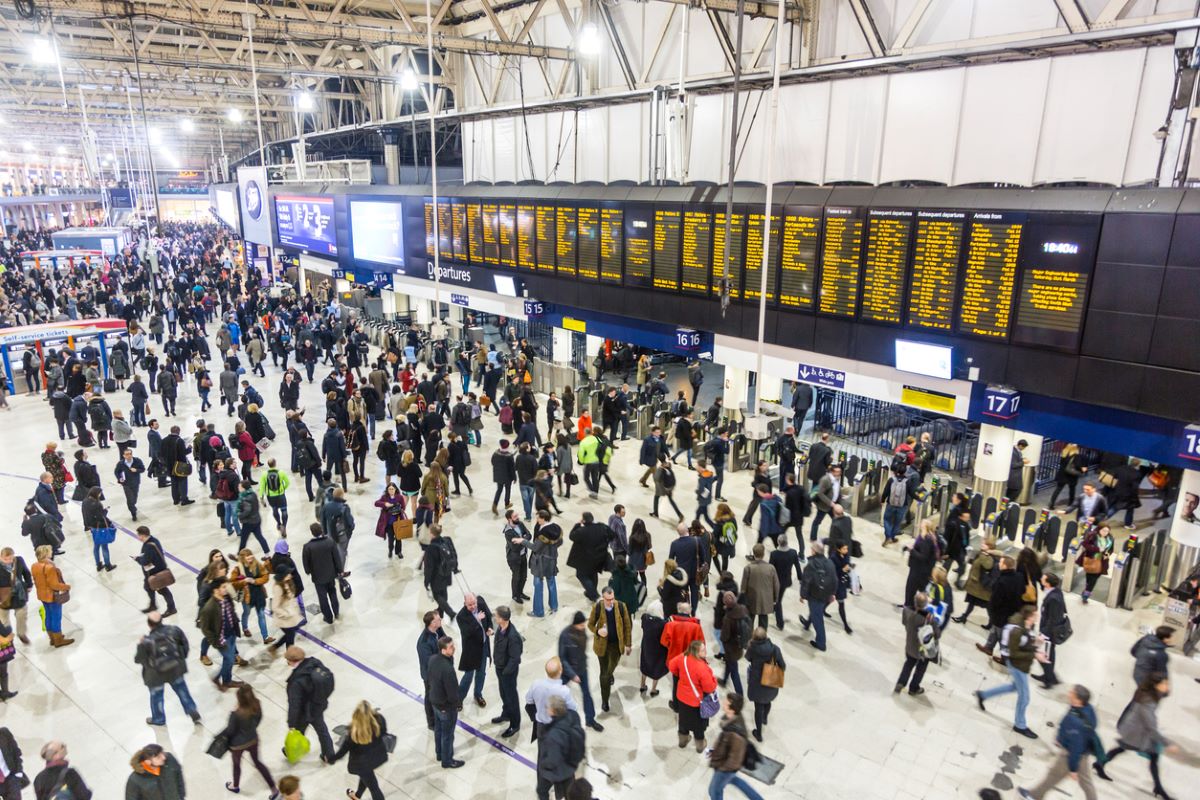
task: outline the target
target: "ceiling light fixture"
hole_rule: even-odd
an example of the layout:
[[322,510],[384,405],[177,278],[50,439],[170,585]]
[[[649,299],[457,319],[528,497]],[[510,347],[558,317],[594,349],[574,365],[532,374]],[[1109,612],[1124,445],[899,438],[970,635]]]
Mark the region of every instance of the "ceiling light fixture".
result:
[[181,120],[180,126],[183,132],[188,134],[193,133],[195,129],[195,125],[192,119],[186,117]]
[[296,97],[296,107],[301,112],[312,112],[316,106],[316,102],[312,93],[305,91],[300,91]]
[[36,37],[30,40],[29,49],[30,54],[34,63],[38,65],[52,65],[56,63],[58,59],[52,42],[48,39],[41,37]]
[[599,54],[601,50],[601,40],[599,31],[594,23],[585,23],[580,30],[577,45],[578,52],[582,55],[589,56],[595,56]]
[[227,113],[227,117],[230,122],[234,124],[239,124],[244,120],[244,116],[240,109],[234,108],[230,108]]
[[410,67],[406,67],[402,72],[400,78],[400,85],[403,91],[409,92],[416,91],[418,87],[418,80],[414,70]]

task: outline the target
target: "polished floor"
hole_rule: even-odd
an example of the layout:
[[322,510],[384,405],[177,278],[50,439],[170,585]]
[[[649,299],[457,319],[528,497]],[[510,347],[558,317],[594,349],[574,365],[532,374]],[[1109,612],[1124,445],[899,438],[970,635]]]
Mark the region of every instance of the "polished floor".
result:
[[[1054,756],[1054,727],[1065,710],[1065,691],[1034,689],[1028,724],[1042,736],[1034,742],[1011,733],[1012,700],[999,697],[981,714],[970,693],[1001,680],[1004,674],[974,650],[983,616],[947,632],[944,663],[929,670],[924,697],[891,694],[903,657],[903,633],[894,604],[902,596],[905,571],[899,549],[880,549],[878,520],[855,520],[856,533],[867,549],[860,565],[866,592],[849,600],[852,637],[831,620],[828,653],[815,653],[795,619],[800,609],[793,589],[784,599],[789,621],[784,632],[771,631],[788,659],[787,684],[774,708],[761,751],[785,764],[774,786],[757,786],[766,797],[935,799],[970,797],[987,785],[1015,797],[1014,786],[1034,783]],[[67,508],[67,554],[58,560],[73,589],[63,628],[77,644],[55,651],[40,633],[9,667],[18,697],[0,706],[0,722],[15,732],[31,775],[40,769],[38,750],[51,737],[67,741],[73,762],[101,798],[121,797],[129,756],[139,745],[158,741],[183,761],[191,798],[221,798],[231,767],[204,754],[212,735],[223,727],[234,698],[217,691],[193,652],[188,680],[205,718],[194,728],[169,692],[167,728],[147,727],[148,699],[132,654],[145,625],[138,611],[145,603],[132,535],[121,533],[113,547],[114,573],[96,573],[76,505]],[[452,772],[438,768],[417,697],[421,688],[414,647],[422,613],[431,607],[415,569],[419,552],[413,546],[402,560],[387,560],[382,542],[371,536],[382,478],[379,462],[371,455],[372,483],[350,488],[360,530],[351,547],[354,594],[332,627],[315,617],[306,628],[304,646],[334,670],[338,684],[328,716],[331,726],[346,723],[355,704],[365,698],[378,705],[400,742],[380,776],[387,797],[492,799],[533,796],[535,750],[526,729],[505,748],[495,744],[502,726],[489,724],[500,704],[493,674],[486,683],[487,709],[468,705],[461,718],[456,751],[468,768]],[[652,700],[638,694],[637,649],[618,669],[612,712],[600,715],[604,734],[590,733],[585,771],[600,797],[705,797],[710,771],[694,751],[678,749],[666,692]],[[1141,627],[1156,624],[1160,610],[1118,611],[1067,599],[1076,634],[1060,652],[1060,676],[1093,690],[1106,743],[1113,741],[1115,720],[1132,692],[1130,647]],[[509,600],[499,521],[492,516],[489,455],[500,429],[491,417],[471,471],[476,496],[458,499],[444,524],[457,543],[464,579],[494,607]],[[150,525],[174,561],[181,613],[174,619],[197,645],[191,572],[214,546],[232,550],[206,497],[184,510],[171,506],[169,491],[143,486],[140,522]],[[5,457],[0,473],[2,540],[32,561],[30,546],[18,534],[22,501],[32,493],[42,447],[55,433],[49,408],[40,398],[19,396],[0,417]],[[354,784],[342,763],[325,768],[313,756],[289,768],[278,751],[285,733],[286,665],[249,640],[242,651],[251,664],[235,674],[253,685],[264,703],[263,752],[273,773],[301,775],[307,798],[332,800]],[[1185,752],[1165,759],[1162,780],[1175,797],[1195,797],[1200,736],[1194,724],[1200,705],[1197,665],[1174,653],[1171,664],[1176,686],[1160,712],[1161,727]],[[539,621],[518,613],[513,620],[526,639],[521,691],[537,676],[574,610],[587,608],[575,578],[562,575],[559,614]],[[560,501],[567,526],[585,509],[605,518],[615,499],[628,505],[631,519],[648,514],[653,493],[637,486],[637,442],[622,444],[612,466],[619,493]],[[1099,786],[1101,797],[1149,797],[1149,778],[1143,759],[1128,757],[1112,766],[1115,783]],[[131,523],[111,473],[116,450],[91,450],[109,493],[113,519],[128,528]],[[274,399],[280,373],[267,365],[268,378],[256,380],[276,429],[283,431],[283,417]],[[185,385],[174,422],[191,431],[200,405],[193,385]],[[747,472],[727,475],[725,493],[740,514],[749,493]],[[300,485],[289,491],[293,521],[307,523],[313,514]],[[245,772],[242,795],[266,798],[266,789],[256,772]],[[663,552],[674,532],[667,523],[650,520],[657,550]],[[677,495],[688,512],[694,479],[683,470]],[[303,403],[322,409],[317,385],[304,385]],[[699,612],[709,630],[713,607],[706,601]],[[232,427],[219,407],[215,416],[223,433]],[[293,523],[296,548],[307,539]],[[139,432],[139,455],[145,455],[144,432]],[[129,408],[120,394],[113,407]]]

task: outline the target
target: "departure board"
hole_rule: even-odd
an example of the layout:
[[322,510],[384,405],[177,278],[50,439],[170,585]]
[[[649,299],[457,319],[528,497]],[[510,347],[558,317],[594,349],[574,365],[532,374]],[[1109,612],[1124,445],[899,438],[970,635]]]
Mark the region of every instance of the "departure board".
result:
[[500,264],[498,229],[499,207],[496,203],[482,203],[481,208],[482,260],[484,264],[495,266]]
[[[740,296],[740,274],[743,261],[743,253],[745,242],[745,214],[735,212],[729,219],[728,227],[732,258],[728,266],[730,285],[730,297],[737,300]],[[725,248],[726,230],[726,214],[723,210],[714,213],[712,233],[713,242],[711,291],[714,296],[721,296],[721,282],[724,277],[727,257]]]
[[480,203],[468,203],[466,209],[467,231],[467,250],[470,263],[477,265],[482,265],[484,261],[483,256],[483,226],[482,207]]
[[875,322],[898,325],[903,322],[903,295],[906,271],[911,245],[913,211],[872,209],[868,213],[867,243],[863,273],[860,318]]
[[1087,292],[1096,255],[1101,216],[1097,214],[1029,213],[1019,259],[1020,282],[1012,340],[1014,344],[1030,345],[1074,352],[1078,348],[1086,306]]
[[516,251],[518,268],[532,270],[536,269],[536,236],[535,227],[536,207],[531,205],[518,205],[516,214],[517,226],[517,247]]
[[784,209],[780,259],[780,276],[779,293],[781,307],[810,309],[813,303],[814,285],[814,276],[816,272],[821,215],[820,207],[805,208],[788,206]]
[[1020,244],[1024,220],[1024,214],[988,212],[975,212],[970,215],[962,294],[959,306],[958,333],[993,339],[1008,339],[1012,320],[1013,291],[1016,279]]
[[580,206],[577,210],[577,234],[576,243],[578,262],[577,268],[579,278],[592,281],[599,279],[600,231],[600,208],[594,206]]
[[907,324],[920,329],[942,331],[951,331],[958,283],[959,267],[966,216],[963,212],[943,211],[917,211],[913,248],[911,283],[909,282]]
[[823,243],[820,274],[818,285],[817,310],[822,313],[843,316],[853,316],[857,310],[862,259],[863,217],[861,208],[827,207],[825,211]]
[[654,236],[652,284],[654,288],[675,291],[679,288],[681,210],[655,207],[654,214]]
[[426,198],[424,202],[424,217],[425,239],[426,244],[425,251],[427,257],[432,258],[435,253],[435,240],[433,204],[431,198]]
[[647,203],[627,203],[624,212],[625,284],[632,287],[647,288],[651,287],[651,259],[653,240],[654,206]]
[[707,211],[684,211],[682,222],[680,269],[680,287],[684,293],[706,295],[708,291],[708,277],[712,239],[712,217]]
[[620,205],[615,204],[610,207],[602,207],[600,211],[600,279],[604,282],[620,284],[622,280],[622,266],[624,259],[625,241],[624,214]]
[[438,219],[437,229],[439,254],[441,259],[450,260],[454,259],[452,243],[452,231],[451,206],[449,200],[439,200],[437,213]]
[[556,269],[557,241],[556,230],[556,208],[551,206],[538,205],[535,211],[536,253],[536,267],[539,272],[553,273]]
[[513,269],[517,268],[517,206],[513,204],[500,204],[498,212],[498,239],[499,261],[501,266]]
[[458,200],[452,200],[451,204],[452,212],[452,246],[455,260],[462,262],[468,262],[469,256],[467,249],[467,234],[466,203]]
[[557,274],[566,277],[576,278],[576,243],[577,239],[576,224],[576,208],[560,205],[557,209],[556,222],[558,237],[557,235],[556,258]]
[[[747,213],[747,227],[742,297],[747,300],[759,301],[761,295],[761,272],[764,253],[763,238],[765,216],[762,211]],[[780,216],[774,213],[771,215],[769,260],[767,275],[767,301],[772,304],[776,298],[776,268],[779,260]]]

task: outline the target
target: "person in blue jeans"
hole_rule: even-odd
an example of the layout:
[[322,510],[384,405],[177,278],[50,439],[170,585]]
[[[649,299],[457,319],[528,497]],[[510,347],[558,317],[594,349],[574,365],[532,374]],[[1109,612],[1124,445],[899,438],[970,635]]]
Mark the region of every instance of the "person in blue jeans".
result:
[[752,786],[738,774],[744,765],[748,744],[747,728],[741,714],[745,701],[741,694],[729,693],[722,700],[721,732],[709,756],[709,764],[715,770],[708,789],[709,800],[722,800],[726,786],[734,786],[748,798],[762,800],[762,796],[754,790]]
[[1034,660],[1045,661],[1039,646],[1039,635],[1035,631],[1038,614],[1035,606],[1027,605],[1011,617],[1001,636],[1001,642],[1004,646],[1005,664],[1012,682],[974,692],[980,710],[985,710],[985,700],[1014,691],[1017,695],[1013,731],[1034,740],[1039,736],[1028,728],[1025,714],[1030,700],[1029,673]]
[[558,609],[558,601],[556,579],[558,568],[558,550],[564,540],[560,525],[551,522],[551,516],[548,508],[538,511],[538,521],[534,528],[532,541],[525,544],[530,551],[528,567],[533,577],[533,606],[532,617],[543,617],[545,613],[543,597],[543,582],[548,586],[550,614],[556,613]]
[[188,641],[181,629],[171,625],[164,625],[160,613],[156,611],[147,614],[148,634],[139,641],[134,660],[142,669],[143,680],[150,693],[151,716],[145,721],[150,725],[161,726],[166,724],[164,701],[165,686],[169,685],[178,697],[184,710],[195,723],[200,723],[201,716],[187,686],[185,676],[187,671]]
[[884,507],[882,521],[885,536],[884,547],[896,541],[901,532],[910,501],[909,484],[903,472],[895,469],[883,488]]
[[235,681],[231,672],[237,659],[237,638],[241,631],[234,603],[235,590],[227,578],[219,577],[213,581],[213,593],[199,613],[198,626],[212,647],[221,653],[222,661],[218,675],[214,682],[222,689],[235,688],[241,685],[241,681]]
[[93,542],[93,555],[97,571],[105,570],[110,571],[116,569],[111,563],[109,549],[109,531],[110,526],[107,516],[107,511],[101,502],[102,490],[98,487],[91,487],[81,506],[81,510],[84,526],[90,531]]
[[810,613],[808,619],[800,615],[800,621],[806,631],[813,627],[816,637],[809,644],[819,651],[826,651],[826,641],[824,617],[826,608],[835,598],[837,583],[836,571],[831,561],[825,554],[824,545],[818,541],[810,542],[810,556],[803,570],[800,588],[802,597],[807,600]]

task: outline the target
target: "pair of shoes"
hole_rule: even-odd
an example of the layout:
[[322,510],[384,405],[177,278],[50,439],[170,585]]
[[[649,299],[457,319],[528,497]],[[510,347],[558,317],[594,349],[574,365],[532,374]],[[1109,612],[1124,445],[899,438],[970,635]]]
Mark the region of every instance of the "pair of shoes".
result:
[[1027,738],[1031,739],[1035,739],[1039,738],[1037,734],[1031,730],[1027,728],[1020,728],[1013,726],[1012,730],[1017,733]]
[[642,694],[646,694],[648,691],[647,687],[643,685],[643,686],[639,687],[639,693]]
[[461,760],[453,759],[448,762],[442,762],[440,766],[444,769],[455,769],[464,766],[465,762]]
[[1106,781],[1112,782],[1112,778],[1105,772],[1103,765],[1093,762],[1092,766],[1097,776]]
[[602,732],[604,730],[603,726],[599,723],[594,720],[586,724],[588,727],[598,732]]

